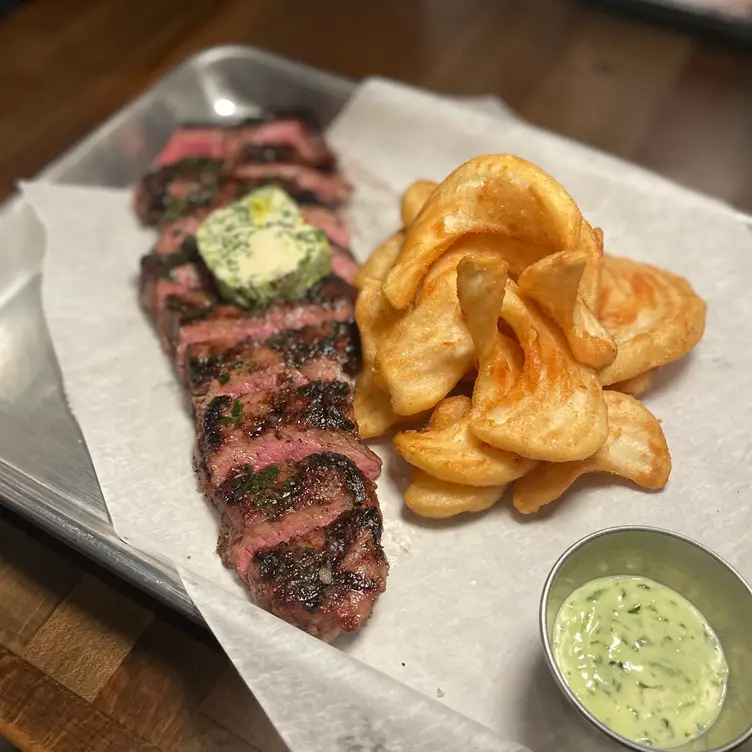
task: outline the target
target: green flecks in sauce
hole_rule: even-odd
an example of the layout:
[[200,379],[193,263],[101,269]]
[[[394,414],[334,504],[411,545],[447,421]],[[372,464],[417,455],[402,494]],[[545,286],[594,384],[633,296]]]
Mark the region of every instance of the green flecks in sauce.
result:
[[[700,735],[716,720],[723,703],[728,675],[728,667],[717,637],[702,614],[681,596],[659,583],[642,577],[616,576],[592,581],[573,592],[559,611],[554,628],[554,650],[557,663],[571,689],[590,712],[622,736],[657,749],[670,749]],[[602,631],[605,639],[595,638]]]

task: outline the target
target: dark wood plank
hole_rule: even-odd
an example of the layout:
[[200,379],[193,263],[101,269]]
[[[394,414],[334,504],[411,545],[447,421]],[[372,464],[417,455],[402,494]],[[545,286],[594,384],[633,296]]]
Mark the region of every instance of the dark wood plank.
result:
[[[197,641],[194,636],[160,620],[150,625],[103,689],[94,704],[100,711],[162,749],[172,749],[175,743],[184,736],[183,730],[193,714],[217,682],[226,665],[226,659],[216,643]],[[132,690],[139,686],[138,695]]]
[[52,750],[59,752],[154,752],[156,748],[133,734],[98,711],[76,694],[66,689],[29,663],[5,648],[0,647],[0,734],[23,750]]
[[81,571],[79,567],[16,528],[0,517],[0,644],[20,653],[71,590]]
[[153,617],[152,613],[128,597],[93,577],[84,574],[70,594],[53,612],[29,642],[23,654],[26,659],[49,676],[90,702],[96,697],[120,665]]
[[705,44],[696,50],[673,88],[656,109],[656,114],[641,147],[635,154],[636,160],[680,182],[728,201],[752,213],[752,58],[715,45]]

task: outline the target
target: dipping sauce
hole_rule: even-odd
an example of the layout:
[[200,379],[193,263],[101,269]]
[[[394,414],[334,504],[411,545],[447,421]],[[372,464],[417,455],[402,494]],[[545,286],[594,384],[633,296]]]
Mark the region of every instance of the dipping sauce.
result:
[[630,740],[659,749],[668,749],[685,743],[699,736],[716,720],[723,703],[728,675],[728,667],[719,640],[703,615],[687,600],[672,590],[648,578],[629,576],[614,576],[594,580],[575,590],[563,604],[556,618],[554,629],[554,651],[556,661],[569,687],[591,713],[615,732]]

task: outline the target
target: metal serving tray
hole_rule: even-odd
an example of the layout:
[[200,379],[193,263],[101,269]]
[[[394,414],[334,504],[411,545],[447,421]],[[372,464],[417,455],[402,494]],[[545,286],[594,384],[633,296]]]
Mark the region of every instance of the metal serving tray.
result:
[[[40,276],[44,245],[43,232],[31,210],[13,198],[0,211],[0,502],[190,617],[200,621],[200,616],[183,588],[176,571],[122,542],[115,533],[82,434],[66,403],[58,368],[41,308]],[[175,127],[185,121],[217,121],[253,115],[266,108],[306,108],[312,110],[326,126],[340,110],[354,89],[354,83],[249,47],[228,46],[209,49],[188,59],[37,176],[58,183],[126,188],[141,176]]]

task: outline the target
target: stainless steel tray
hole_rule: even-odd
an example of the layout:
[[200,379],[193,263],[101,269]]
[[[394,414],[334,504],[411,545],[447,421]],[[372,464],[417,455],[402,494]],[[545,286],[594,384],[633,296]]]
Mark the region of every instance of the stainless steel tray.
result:
[[[41,309],[39,285],[44,236],[32,212],[16,199],[11,199],[0,213],[0,502],[194,619],[201,620],[174,570],[122,542],[114,532],[83,437],[67,406],[58,368]],[[187,120],[214,121],[253,115],[265,108],[310,108],[326,126],[335,116],[353,92],[354,83],[249,47],[229,46],[209,49],[187,60],[37,176],[57,183],[119,187],[129,186],[145,171],[175,126]]]

